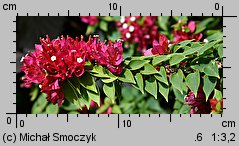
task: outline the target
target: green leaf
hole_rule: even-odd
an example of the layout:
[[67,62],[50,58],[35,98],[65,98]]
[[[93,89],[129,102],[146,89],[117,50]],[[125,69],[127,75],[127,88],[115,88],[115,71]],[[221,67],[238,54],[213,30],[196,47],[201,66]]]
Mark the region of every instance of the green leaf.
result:
[[87,109],[91,108],[90,107],[90,103],[91,101],[90,96],[89,96],[87,91],[90,91],[84,88],[80,88],[79,94],[80,92],[80,98],[78,98],[81,102],[82,103],[85,105],[86,105]]
[[140,90],[143,95],[144,93],[144,83],[142,75],[139,73],[137,73],[135,77],[136,83],[137,84],[132,86],[135,86]]
[[81,109],[81,104],[79,100],[79,96],[80,96],[78,91],[77,90],[79,90],[80,86],[78,86],[78,89],[76,89],[76,87],[71,83],[69,79],[67,79],[65,83],[63,85],[62,89],[64,93],[66,99],[71,103],[75,104],[78,108],[79,109]]
[[213,77],[212,77],[205,75],[203,79],[203,90],[206,96],[206,101],[207,101],[211,93],[214,89],[216,85],[217,81],[217,78]]
[[199,47],[195,47],[190,49],[185,50],[182,54],[182,55],[186,56],[198,53],[198,49],[202,48],[202,46],[197,46]]
[[100,108],[100,93],[97,85],[97,93],[94,92],[89,90],[86,90],[88,96],[90,100],[89,103],[90,105],[91,100],[92,100],[97,103],[97,104]]
[[117,114],[121,114],[122,113],[120,107],[118,105],[114,105],[112,108],[112,113]]
[[186,40],[184,41],[183,41],[179,43],[180,45],[180,47],[182,47],[186,46],[192,42],[193,41],[195,40]]
[[35,86],[31,89],[30,95],[31,97],[31,99],[29,100],[34,101],[36,99],[39,92],[39,88]]
[[120,21],[121,17],[122,16],[113,16],[114,21]]
[[104,16],[100,18],[105,21],[110,22],[114,20],[112,16]]
[[178,64],[185,59],[185,58],[186,57],[181,54],[177,54],[175,53],[169,61],[171,67],[172,66]]
[[163,83],[159,82],[158,81],[159,91],[163,96],[167,102],[168,102],[168,101],[169,87]]
[[108,23],[104,21],[100,21],[99,25],[100,29],[106,32],[108,31]]
[[145,65],[145,64],[149,62],[150,61],[142,60],[134,60],[130,61],[129,65],[128,65],[130,70],[135,70],[139,69]]
[[105,78],[101,79],[104,83],[110,83],[118,79],[117,78],[117,77],[108,70],[106,68],[105,71],[109,78]]
[[218,40],[223,38],[223,36],[222,32],[216,32],[218,33],[214,33],[214,34],[207,37],[206,39],[210,42],[211,41]]
[[174,95],[175,95],[176,99],[177,100],[183,103],[185,102],[184,96],[185,97],[188,93],[188,89],[185,84],[182,86],[183,93],[182,93],[177,89],[173,86],[172,85],[173,89],[172,87],[173,91]]
[[85,72],[80,78],[77,78],[80,84],[86,89],[90,90],[94,92],[97,92],[95,81],[94,79],[89,73]]
[[116,76],[111,73],[111,72],[99,65],[100,66],[94,66],[92,70],[91,69],[90,74],[96,77],[100,77],[103,82],[105,83],[109,83],[114,81],[118,78]]
[[203,46],[199,48],[198,47],[198,51],[199,55],[201,55],[206,51],[210,49],[216,44],[221,41],[223,40],[217,40],[212,42],[207,43]]
[[188,19],[187,16],[173,16],[173,18],[177,21],[179,21],[183,24],[187,23]]
[[[67,106],[66,104],[65,106],[65,100],[64,103],[61,107],[62,108],[65,110],[70,111],[74,111],[79,109],[75,104],[68,102]],[[67,99],[66,101],[68,101]]]
[[136,83],[133,76],[132,72],[128,69],[124,69],[120,76],[118,78],[120,81],[128,83],[132,83],[135,84]]
[[203,71],[206,75],[215,77],[220,78],[218,70],[218,66],[216,61],[210,61],[203,69]]
[[89,25],[87,26],[86,35],[88,35],[94,33],[96,28],[96,25]]
[[188,74],[188,75],[185,80],[187,85],[188,85],[188,86],[194,93],[197,98],[197,93],[200,82],[200,75],[198,71],[194,72],[196,73],[192,73]]
[[165,68],[162,66],[161,66],[159,71],[159,75],[157,74],[154,75],[155,78],[159,81],[167,85],[169,85],[168,82],[168,80]]
[[158,23],[161,29],[162,28],[164,30],[168,30],[167,25],[168,27],[168,21],[170,17],[168,16],[158,16]]
[[184,84],[183,86],[184,82],[183,81],[184,77],[183,73],[181,69],[179,69],[178,72],[172,74],[170,78],[170,81],[173,87],[179,90],[180,93],[183,94],[183,88]]
[[218,54],[221,60],[223,57],[223,44],[218,44],[216,45],[215,46],[216,50],[217,48]]
[[96,67],[95,65],[91,71],[90,69],[90,72],[93,76],[103,78],[110,78],[108,74],[106,72],[105,74],[105,69],[100,65],[96,65]]
[[59,109],[57,105],[53,105],[51,102],[46,108],[46,113],[49,114],[57,114],[59,111]]
[[223,97],[221,91],[220,91],[216,89],[214,89],[214,97],[212,98],[214,98],[218,101],[220,101]]
[[105,112],[110,106],[110,104],[105,104],[101,106],[96,112],[97,114],[101,114]]
[[159,73],[153,66],[148,63],[147,62],[144,66],[144,70],[141,72],[144,76],[145,75],[158,74]]
[[153,77],[150,78],[145,81],[145,90],[149,93],[155,97],[156,100],[157,98],[157,91],[158,93],[157,87],[157,83],[155,78]]
[[116,99],[115,92],[115,86],[113,82],[111,83],[107,83],[103,85],[103,90],[107,97],[108,97],[112,100],[113,104],[115,100]]
[[48,94],[41,93],[40,95],[34,103],[32,109],[32,114],[37,114],[42,113],[43,109],[46,107],[47,103],[48,103],[46,99],[47,95]]
[[152,65],[155,66],[156,66],[162,62],[165,61],[169,60],[171,58],[171,54],[167,55],[162,55],[154,57],[153,56]]

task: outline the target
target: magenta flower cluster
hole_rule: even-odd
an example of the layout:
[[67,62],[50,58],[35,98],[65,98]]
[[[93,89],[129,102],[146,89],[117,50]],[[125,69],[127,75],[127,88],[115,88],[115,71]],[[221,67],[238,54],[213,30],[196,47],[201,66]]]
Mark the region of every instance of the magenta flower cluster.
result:
[[[121,33],[123,39],[129,41],[129,43],[136,43],[138,44],[138,48],[137,50],[142,53],[148,48],[156,38],[158,35],[158,25],[156,25],[157,19],[157,17],[155,16],[146,16],[142,18],[143,17],[137,16],[122,16],[120,20],[121,21],[116,22],[118,29]],[[142,24],[139,23],[140,19],[144,19],[142,21]]]
[[35,51],[27,53],[22,59],[23,65],[21,69],[26,75],[22,78],[25,87],[31,87],[32,83],[40,84],[41,91],[47,94],[47,100],[52,102],[54,104],[58,103],[59,107],[61,105],[64,99],[64,94],[61,88],[65,80],[73,76],[80,77],[84,72],[84,66],[86,61],[90,61],[101,65],[106,67],[113,73],[118,75],[123,71],[121,64],[123,58],[122,54],[123,50],[121,41],[117,42],[111,42],[109,41],[107,45],[106,42],[102,43],[98,38],[94,38],[90,37],[88,42],[83,41],[83,36],[80,41],[78,38],[74,39],[70,37],[63,37],[52,40],[46,35],[46,39],[42,38],[40,40],[41,44],[35,44]]
[[201,85],[200,85],[198,89],[197,96],[196,98],[195,95],[191,90],[189,93],[185,98],[186,102],[187,100],[187,105],[192,106],[191,111],[190,109],[190,114],[209,114],[211,111],[211,106],[209,101],[206,101],[206,97]]

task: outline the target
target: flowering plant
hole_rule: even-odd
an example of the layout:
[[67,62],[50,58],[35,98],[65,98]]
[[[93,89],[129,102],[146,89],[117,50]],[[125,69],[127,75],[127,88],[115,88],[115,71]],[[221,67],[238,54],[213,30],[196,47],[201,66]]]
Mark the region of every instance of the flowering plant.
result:
[[[94,27],[94,31],[98,28],[108,32],[108,28],[101,23],[116,21],[114,31],[121,32],[122,39],[119,35],[116,41],[101,41],[98,35],[89,36],[88,41],[84,41],[84,36],[74,38],[62,36],[52,40],[48,36],[40,39],[40,44],[35,45],[35,51],[26,53],[28,54],[22,58],[23,65],[20,69],[26,74],[22,79],[25,87],[30,87],[34,84],[38,84],[40,91],[46,94],[46,99],[59,107],[65,107],[64,103],[67,102],[74,105],[77,110],[82,113],[86,112],[90,109],[96,108],[98,113],[147,113],[147,110],[142,111],[135,108],[149,104],[147,108],[152,110],[153,105],[154,112],[164,112],[157,101],[158,99],[166,105],[173,104],[173,113],[221,113],[223,105],[221,89],[222,73],[222,34],[220,30],[210,35],[204,36],[205,25],[211,21],[210,18],[197,24],[194,20],[187,21],[184,17],[176,17],[171,22],[177,21],[170,34],[167,24],[171,18],[167,17],[121,17],[120,19],[112,17],[103,17],[87,16],[81,17],[81,21],[88,24],[87,33]],[[141,54],[131,55],[124,55],[126,47],[133,44],[137,44],[134,48]],[[143,99],[148,98],[146,103],[136,103],[141,98]],[[131,107],[130,102],[134,102],[136,107]],[[108,98],[101,98],[103,94]]]

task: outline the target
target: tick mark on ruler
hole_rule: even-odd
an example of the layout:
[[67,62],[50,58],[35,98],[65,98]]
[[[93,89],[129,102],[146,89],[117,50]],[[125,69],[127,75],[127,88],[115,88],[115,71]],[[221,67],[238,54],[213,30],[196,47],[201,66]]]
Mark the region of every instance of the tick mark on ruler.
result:
[[232,68],[230,67],[222,67],[225,68]]
[[117,114],[118,125],[118,129],[120,126],[120,124],[119,126],[120,122],[119,114]]
[[121,5],[120,7],[120,17],[121,15]]

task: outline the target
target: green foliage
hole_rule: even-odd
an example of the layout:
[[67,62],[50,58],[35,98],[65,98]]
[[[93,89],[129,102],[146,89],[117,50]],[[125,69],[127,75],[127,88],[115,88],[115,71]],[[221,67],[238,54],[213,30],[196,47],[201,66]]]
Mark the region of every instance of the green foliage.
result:
[[207,101],[210,95],[214,89],[216,85],[217,81],[217,78],[213,77],[212,77],[205,75],[203,79],[203,90],[206,96],[206,99]]
[[145,89],[147,92],[155,97],[156,100],[157,98],[157,91],[158,91],[156,79],[153,77],[150,78],[145,81]]
[[115,86],[113,82],[109,83],[105,83],[103,86],[103,90],[106,96],[110,98],[112,101],[113,102],[114,102],[116,98],[115,93]]
[[[87,107],[90,113],[92,108],[90,105],[92,100],[98,104],[93,111],[93,113],[106,113],[109,108],[112,108],[112,113],[166,113],[185,114],[189,113],[191,107],[185,104],[185,97],[191,89],[197,97],[198,88],[201,85],[206,96],[206,100],[213,98],[219,101],[223,98],[220,89],[223,87],[216,87],[217,84],[222,83],[222,71],[217,65],[222,63],[223,53],[222,29],[218,29],[218,18],[210,17],[205,18],[198,18],[196,22],[197,26],[194,34],[199,33],[203,33],[203,40],[204,38],[209,42],[195,42],[195,40],[186,40],[179,43],[171,45],[169,54],[146,56],[139,56],[137,49],[138,45],[134,43],[124,42],[124,59],[122,64],[124,68],[121,75],[113,75],[107,68],[97,64],[97,62],[92,63],[87,62],[85,66],[85,72],[80,78],[74,77],[66,80],[62,89],[65,95],[65,100],[62,106],[59,108],[55,105],[47,103],[46,94],[39,94],[39,89],[37,86],[33,88],[30,94],[32,103],[33,101],[32,113],[58,113],[62,111],[72,113],[77,113]],[[88,25],[86,31],[86,35],[98,32],[102,33],[104,38],[114,41],[122,37],[119,31],[114,26],[116,21],[118,21],[122,18],[118,16],[111,17],[109,16],[99,17],[99,23],[94,25]],[[172,30],[179,30],[189,22],[192,18],[183,16],[165,17],[159,16],[157,23],[159,32],[166,35],[173,42]],[[169,105],[173,101],[173,109],[168,109],[159,104],[163,103],[165,105],[168,101]],[[221,109],[221,104],[217,104],[217,110]],[[184,32],[189,32],[189,28],[185,28]],[[143,23],[143,19],[140,19],[141,23]]]
[[188,74],[188,75],[185,80],[188,87],[194,92],[196,97],[197,97],[197,92],[199,87],[200,81],[200,75],[198,71],[194,72],[196,73],[192,73]]
[[37,99],[32,108],[32,112],[33,114],[37,114],[42,113],[42,112],[46,106],[48,102],[47,103],[46,97],[47,95],[43,93],[41,93],[39,97]]
[[122,73],[118,78],[120,81],[128,83],[132,83],[135,84],[136,83],[133,76],[132,72],[128,69],[125,69]]

